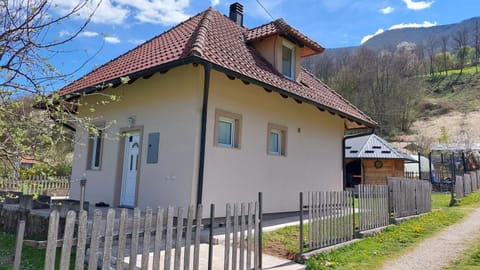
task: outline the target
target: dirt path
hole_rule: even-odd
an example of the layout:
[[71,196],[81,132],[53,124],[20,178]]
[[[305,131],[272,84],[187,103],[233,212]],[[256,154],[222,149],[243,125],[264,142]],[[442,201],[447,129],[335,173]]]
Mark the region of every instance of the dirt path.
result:
[[448,227],[448,228],[435,236],[426,240],[413,250],[406,254],[386,263],[382,269],[386,270],[413,269],[440,269],[445,266],[468,248],[472,241],[480,236],[480,208],[476,209],[472,209],[472,213],[467,218],[461,222]]

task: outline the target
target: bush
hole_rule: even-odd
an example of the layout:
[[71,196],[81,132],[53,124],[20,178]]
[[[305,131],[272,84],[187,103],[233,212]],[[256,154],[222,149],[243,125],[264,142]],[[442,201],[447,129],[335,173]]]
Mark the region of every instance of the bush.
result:
[[25,179],[35,176],[46,176],[44,177],[53,176],[69,176],[71,173],[71,166],[70,164],[65,162],[61,162],[53,166],[43,163],[39,163],[35,164],[32,168],[27,169],[23,168],[20,168],[20,178]]

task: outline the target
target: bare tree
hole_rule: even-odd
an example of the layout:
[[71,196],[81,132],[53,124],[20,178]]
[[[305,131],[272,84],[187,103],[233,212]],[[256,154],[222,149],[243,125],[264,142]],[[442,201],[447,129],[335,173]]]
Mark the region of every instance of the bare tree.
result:
[[475,24],[474,37],[473,35],[474,45],[474,60],[475,70],[477,74],[478,72],[478,67],[480,55],[480,22],[477,20]]
[[[67,131],[64,127],[67,121],[76,119],[80,124],[83,120],[75,118],[74,109],[80,105],[73,102],[65,102],[59,99],[58,95],[52,92],[53,88],[64,83],[67,75],[58,70],[51,62],[51,57],[62,52],[62,46],[76,38],[85,28],[100,2],[93,6],[89,17],[82,22],[75,32],[63,37],[53,36],[49,33],[59,25],[75,18],[86,8],[92,8],[90,0],[81,0],[69,10],[59,15],[55,11],[55,5],[53,1],[43,0],[18,0],[14,1],[0,0],[0,69],[0,130],[0,167],[13,167],[20,157],[29,156],[40,159],[58,144],[60,140],[64,140],[70,136],[64,136]],[[37,111],[33,108],[40,103],[45,111]]]
[[438,40],[437,40],[432,36],[427,40],[426,45],[426,49],[428,57],[429,63],[429,72],[431,76],[433,76],[435,72],[434,65],[435,67],[435,60],[436,52],[438,45]]
[[448,47],[449,37],[447,36],[442,36],[440,39],[442,52],[443,58],[443,71],[445,72],[445,76],[449,76],[448,75],[447,58],[446,58],[448,51]]
[[461,27],[453,36],[453,40],[455,43],[455,48],[457,52],[457,57],[459,65],[460,73],[459,71],[458,78],[462,75],[466,60],[467,56],[468,35],[468,31],[465,27]]

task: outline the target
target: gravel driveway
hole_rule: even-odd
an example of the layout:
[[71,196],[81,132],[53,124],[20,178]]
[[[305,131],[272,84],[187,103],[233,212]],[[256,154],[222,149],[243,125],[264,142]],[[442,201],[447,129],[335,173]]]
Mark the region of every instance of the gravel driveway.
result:
[[472,213],[465,219],[462,222],[454,224],[435,236],[426,240],[413,250],[393,260],[386,262],[382,269],[386,270],[411,269],[426,269],[431,270],[436,269],[440,269],[456,258],[466,250],[475,238],[480,237],[480,208],[476,209],[472,209]]

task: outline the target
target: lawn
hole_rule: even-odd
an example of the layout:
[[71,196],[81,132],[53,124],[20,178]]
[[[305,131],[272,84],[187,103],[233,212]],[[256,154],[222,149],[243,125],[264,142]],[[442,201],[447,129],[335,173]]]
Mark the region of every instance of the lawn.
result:
[[[22,255],[20,268],[25,270],[30,269],[43,269],[44,265],[45,249],[37,249],[32,247],[24,246],[22,250]],[[14,253],[16,237],[13,233],[0,232],[0,257],[13,257]],[[13,268],[13,263],[3,262],[0,259],[0,270],[8,270]],[[56,258],[57,269],[60,262],[60,255],[61,251],[58,247]],[[72,257],[71,262],[71,268],[72,270],[74,265],[73,263],[74,257]]]
[[[308,269],[372,269],[379,268],[386,260],[397,257],[402,254],[409,251],[418,245],[422,240],[433,235],[448,226],[460,220],[468,214],[472,207],[480,207],[480,190],[463,199],[455,207],[448,207],[450,200],[450,193],[433,194],[432,198],[433,202],[433,211],[427,215],[407,221],[397,226],[390,227],[384,232],[330,252],[318,255],[310,259],[306,263]],[[274,232],[264,234],[264,244],[267,253],[271,252],[276,255],[289,255],[298,252],[298,226],[285,228]]]

